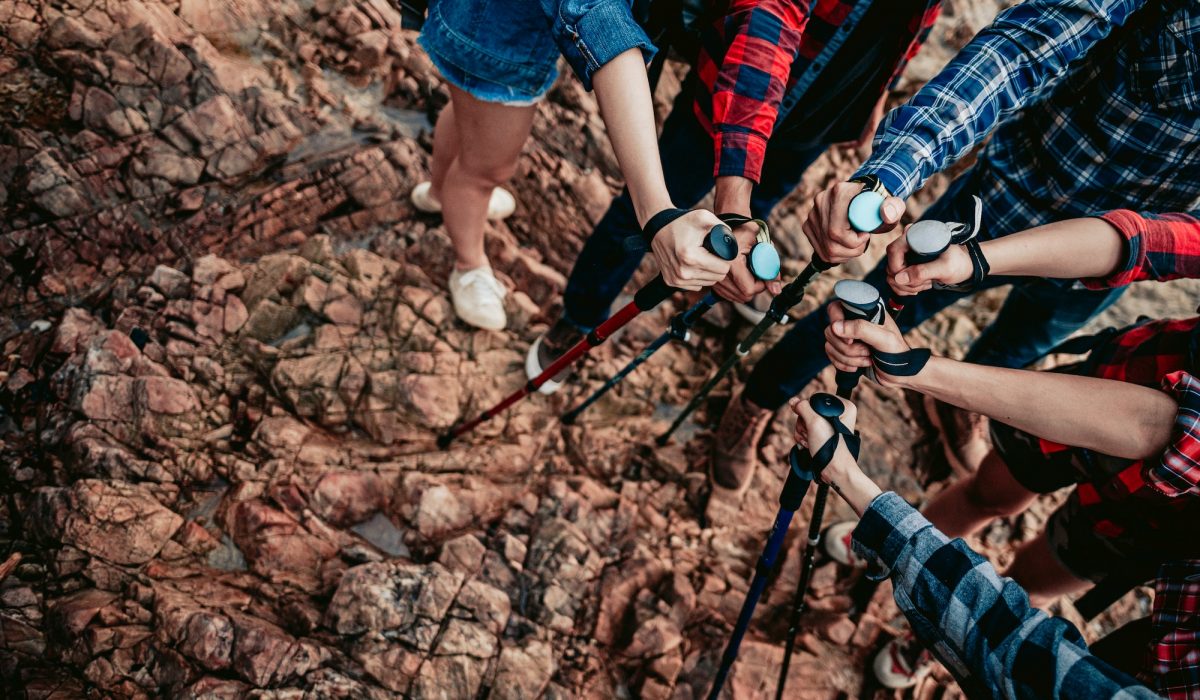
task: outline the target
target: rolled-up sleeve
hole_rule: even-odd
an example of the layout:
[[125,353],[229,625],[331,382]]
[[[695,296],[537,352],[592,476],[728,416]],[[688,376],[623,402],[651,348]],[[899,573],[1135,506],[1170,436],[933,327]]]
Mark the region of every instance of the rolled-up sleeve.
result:
[[1112,226],[1125,239],[1124,258],[1120,266],[1106,277],[1085,279],[1081,282],[1089,288],[1096,289],[1121,286],[1144,280],[1164,281],[1181,278],[1200,278],[1200,219],[1193,213],[1140,213],[1128,210],[1113,210],[1098,217]]
[[641,49],[645,62],[654,56],[656,49],[645,32],[632,15],[630,4],[627,0],[541,0],[543,9],[552,22],[554,36],[560,50],[582,82],[586,89],[591,90],[594,73],[619,55],[633,48]]
[[1200,381],[1186,372],[1179,371],[1169,374],[1163,378],[1162,387],[1179,403],[1172,434],[1172,441],[1157,463],[1148,460],[1147,483],[1157,491],[1169,497],[1200,494]]

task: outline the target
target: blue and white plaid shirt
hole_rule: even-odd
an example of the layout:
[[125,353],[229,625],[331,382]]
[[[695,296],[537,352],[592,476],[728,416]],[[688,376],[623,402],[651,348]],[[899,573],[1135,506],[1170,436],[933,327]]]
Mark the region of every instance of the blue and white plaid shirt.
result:
[[969,697],[1021,698],[1116,698],[1123,700],[1159,697],[1154,691],[1095,656],[1088,649],[1078,629],[1062,618],[1052,617],[1031,606],[1024,590],[1010,579],[1000,577],[988,561],[968,547],[961,539],[950,540],[896,493],[885,492],[873,500],[853,533],[854,550],[872,565],[873,573],[889,575],[893,582],[895,600],[917,636],[951,672]]
[[875,136],[874,152],[857,174],[876,174],[891,193],[906,198],[930,177],[966,155],[995,130],[994,138],[983,148],[978,167],[989,169],[989,191],[979,193],[988,204],[987,216],[991,230],[1012,231],[1114,208],[1154,211],[1191,211],[1200,206],[1200,2],[1185,0],[1029,0],[1003,12],[907,103],[890,113]]

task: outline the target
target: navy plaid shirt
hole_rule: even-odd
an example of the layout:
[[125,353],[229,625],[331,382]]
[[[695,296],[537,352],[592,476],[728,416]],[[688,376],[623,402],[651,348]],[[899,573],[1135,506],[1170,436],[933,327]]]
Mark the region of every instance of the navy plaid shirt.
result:
[[876,174],[891,193],[906,198],[930,177],[963,157],[995,130],[995,136],[984,149],[978,166],[989,170],[992,191],[978,193],[990,204],[986,216],[994,230],[1020,230],[1053,221],[1121,207],[1160,211],[1194,210],[1200,199],[1200,3],[1186,0],[1028,0],[1001,13],[993,24],[983,30],[932,80],[907,103],[889,113],[876,135],[873,154],[857,174]]
[[950,670],[969,697],[1026,698],[1159,698],[1151,689],[1090,653],[1079,631],[1070,623],[1032,607],[1024,590],[1012,580],[1000,577],[990,563],[959,539],[951,541],[895,493],[887,492],[873,499],[852,535],[855,551],[893,581],[895,599],[920,641]]

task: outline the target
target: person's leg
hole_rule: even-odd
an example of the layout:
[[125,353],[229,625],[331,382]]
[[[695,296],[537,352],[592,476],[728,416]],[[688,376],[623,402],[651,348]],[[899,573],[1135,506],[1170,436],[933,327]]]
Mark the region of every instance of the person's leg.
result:
[[772,140],[768,145],[759,183],[754,187],[750,204],[752,216],[766,220],[776,205],[799,185],[806,171],[828,148],[828,144],[804,144],[776,143]]
[[1042,279],[1024,279],[1014,285],[997,316],[978,337],[965,357],[966,361],[1002,367],[1020,368],[1038,360],[1118,299],[1126,289],[1088,290],[1067,281]]
[[484,233],[488,203],[493,189],[511,178],[515,171],[521,150],[529,134],[535,110],[533,106],[513,106],[479,100],[454,86],[449,85],[454,112],[453,122],[458,134],[458,153],[446,171],[441,191],[444,223],[454,246],[456,257],[456,270],[467,270],[485,266],[488,262],[484,250]]
[[1008,467],[994,449],[983,461],[978,471],[937,494],[921,511],[926,517],[949,537],[964,537],[977,531],[998,517],[1005,517],[1020,512],[1036,499],[1037,494],[1026,488],[1014,478]]
[[[607,318],[612,304],[641,263],[645,251],[640,248],[630,249],[626,244],[628,238],[639,236],[640,230],[628,191],[623,191],[612,203],[587,240],[570,273],[564,295],[564,319],[580,330],[589,330]],[[697,121],[692,111],[694,98],[693,79],[689,78],[674,103],[671,111],[664,123],[659,145],[666,185],[674,205],[688,209],[699,201],[712,189],[714,160],[712,137]]]
[[458,156],[459,152],[459,134],[457,125],[454,118],[454,105],[452,101],[442,109],[438,116],[434,131],[432,160],[431,165],[431,193],[435,200],[441,201],[443,188],[447,174],[451,165]]
[[1079,592],[1091,587],[1094,583],[1077,577],[1061,563],[1055,554],[1046,532],[1042,531],[1038,536],[1022,545],[1004,575],[1012,578],[1022,586],[1030,596],[1031,605],[1043,608],[1060,596]]

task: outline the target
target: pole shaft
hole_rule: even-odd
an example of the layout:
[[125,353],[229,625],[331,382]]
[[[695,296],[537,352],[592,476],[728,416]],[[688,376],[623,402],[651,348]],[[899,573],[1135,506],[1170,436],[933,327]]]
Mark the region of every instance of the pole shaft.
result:
[[831,267],[819,259],[814,259],[797,277],[785,287],[772,303],[771,310],[738,344],[734,351],[722,364],[717,371],[696,393],[666,431],[656,438],[656,443],[660,446],[665,445],[675,431],[702,402],[717,384],[731,371],[770,328],[781,321],[785,313],[802,300],[805,290],[818,273]]

